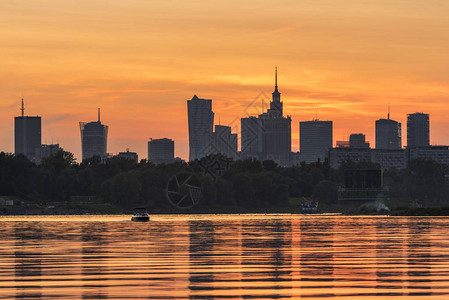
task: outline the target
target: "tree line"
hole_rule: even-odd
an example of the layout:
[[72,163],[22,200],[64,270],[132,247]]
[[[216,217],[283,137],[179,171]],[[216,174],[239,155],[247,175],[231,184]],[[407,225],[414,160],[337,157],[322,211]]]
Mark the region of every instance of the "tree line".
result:
[[[310,198],[330,204],[337,203],[337,189],[344,184],[344,170],[350,168],[377,168],[381,166],[371,163],[358,163],[346,162],[337,169],[331,168],[327,161],[288,167],[282,167],[271,161],[261,161],[254,159],[238,160],[234,161],[217,155],[188,163],[183,162],[155,165],[145,159],[136,164],[130,160],[116,157],[103,161],[97,156],[77,164],[72,153],[61,151],[43,160],[39,166],[28,160],[25,156],[0,152],[0,195],[16,196],[26,201],[37,202],[46,204],[57,201],[75,202],[79,199],[91,198],[104,203],[111,203],[127,209],[136,206],[143,206],[153,209],[170,208],[166,191],[169,180],[175,175],[181,173],[191,173],[199,178],[203,194],[200,205],[204,207],[224,206],[245,207],[270,207],[288,204],[291,198]],[[449,201],[448,166],[430,160],[416,159],[410,161],[407,168],[401,170],[391,169],[384,171],[384,186],[388,188],[390,197],[410,202],[418,200],[424,205],[446,205]]]

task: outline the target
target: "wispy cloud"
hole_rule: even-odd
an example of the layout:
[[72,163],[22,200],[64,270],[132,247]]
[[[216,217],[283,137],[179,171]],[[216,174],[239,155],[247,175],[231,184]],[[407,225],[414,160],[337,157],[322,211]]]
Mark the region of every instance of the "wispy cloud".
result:
[[301,27],[296,25],[294,26],[288,26],[274,29],[270,30],[264,32],[264,34],[268,34],[283,33],[292,31],[296,31],[297,30]]

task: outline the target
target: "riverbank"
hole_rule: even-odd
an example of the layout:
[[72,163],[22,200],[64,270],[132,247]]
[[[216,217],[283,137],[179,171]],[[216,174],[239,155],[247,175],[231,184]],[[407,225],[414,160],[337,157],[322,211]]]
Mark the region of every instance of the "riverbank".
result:
[[[173,214],[266,214],[301,214],[301,209],[297,206],[288,206],[266,207],[253,208],[245,207],[233,207],[222,206],[218,207],[198,207],[187,210],[182,210],[170,208],[148,209],[148,213],[156,215]],[[42,209],[16,209],[0,213],[0,215],[8,216],[21,215],[114,215],[132,215],[132,209],[128,209],[107,205],[73,205],[75,206],[57,207],[53,207]],[[334,209],[319,210],[319,214],[338,214],[350,216],[353,215],[378,215],[401,216],[449,216],[449,206],[441,207],[409,208],[404,207],[391,210],[369,211],[358,209],[345,209],[341,207],[337,207]]]
[[[13,200],[14,205],[4,206],[0,207],[0,215],[117,215],[132,215],[132,208],[119,206],[96,199],[80,199],[76,201],[53,202],[49,201],[38,202],[35,200],[31,202],[18,199]],[[328,203],[319,203],[319,213],[330,213],[346,215],[380,215],[403,216],[449,216],[449,206],[430,207],[418,208],[414,207],[405,201],[394,200],[390,200],[387,204],[389,208],[382,202],[351,203],[347,201],[330,204]],[[248,206],[212,205],[200,204],[197,206],[186,210],[176,209],[168,205],[161,207],[146,207],[150,214],[250,214],[254,213],[267,214],[286,213],[297,214],[301,214],[301,199],[297,198],[289,198],[288,203],[284,203],[276,206],[264,206],[256,207]]]

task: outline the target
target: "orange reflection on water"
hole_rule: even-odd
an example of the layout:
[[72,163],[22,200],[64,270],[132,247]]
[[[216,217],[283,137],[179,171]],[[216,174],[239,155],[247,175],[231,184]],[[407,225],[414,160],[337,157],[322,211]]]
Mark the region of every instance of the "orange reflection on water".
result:
[[156,299],[210,299],[215,298],[236,299],[319,298],[358,299],[403,298],[447,299],[449,294],[449,257],[448,236],[449,218],[410,217],[305,216],[296,215],[154,215],[149,223],[133,223],[128,216],[73,216],[0,217],[0,299],[23,298],[46,299],[50,298],[63,299],[131,299],[135,298]]

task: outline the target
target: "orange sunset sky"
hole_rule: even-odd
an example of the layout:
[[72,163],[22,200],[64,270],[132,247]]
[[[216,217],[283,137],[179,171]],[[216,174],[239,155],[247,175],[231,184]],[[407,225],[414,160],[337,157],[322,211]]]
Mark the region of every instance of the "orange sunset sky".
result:
[[108,0],[16,0],[0,2],[0,151],[14,152],[14,116],[20,115],[20,99],[23,93],[25,101],[25,115],[42,115],[42,143],[58,143],[80,160],[81,153],[79,121],[96,121],[98,106],[102,111],[102,122],[109,125],[108,152],[115,154],[128,148],[139,153],[139,158],[147,158],[147,142],[149,138],[169,137],[175,140],[175,155],[188,159],[187,101],[195,94],[202,98],[212,99],[216,124],[231,125],[239,130],[239,118],[261,111],[251,103],[262,92],[271,97],[274,83],[274,67],[278,65],[279,85],[285,113],[292,116],[292,151],[299,151],[299,122],[313,119],[317,110],[319,120],[334,120],[334,141],[347,139],[350,133],[364,133],[374,147],[374,121],[386,117],[388,101],[391,105],[391,118],[401,122],[403,127],[403,145],[406,145],[406,114],[419,111],[430,114],[431,144],[449,144],[449,107],[449,0],[336,0],[242,1]]

